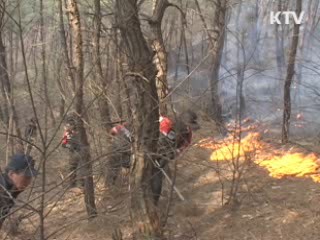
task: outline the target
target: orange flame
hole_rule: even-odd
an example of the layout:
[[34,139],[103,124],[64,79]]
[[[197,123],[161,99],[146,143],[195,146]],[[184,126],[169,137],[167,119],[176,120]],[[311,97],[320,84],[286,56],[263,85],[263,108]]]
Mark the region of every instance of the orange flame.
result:
[[259,144],[258,139],[261,136],[257,133],[250,133],[250,134],[246,136],[243,140],[239,141],[230,141],[223,146],[218,149],[212,153],[210,158],[212,161],[216,160],[220,160],[237,159],[241,157],[243,157],[252,152],[261,148],[262,146],[263,145]]
[[311,179],[316,182],[320,182],[320,173],[318,170],[320,167],[318,164],[318,157],[313,153],[305,154],[298,152],[292,153],[284,150],[280,150],[273,146],[261,140],[261,134],[254,132],[249,134],[240,141],[234,140],[230,137],[220,141],[215,141],[211,139],[205,139],[196,144],[200,147],[212,150],[214,150],[210,157],[211,161],[235,160],[236,159],[242,160],[249,154],[254,154],[255,156],[254,162],[268,171],[270,176],[279,179],[289,176],[294,177],[306,177]]
[[208,149],[215,150],[212,154],[210,158],[212,161],[217,160],[223,161],[224,160],[229,160],[245,156],[249,153],[262,148],[264,146],[257,140],[261,137],[259,133],[253,132],[255,133],[250,133],[244,138],[240,141],[233,138],[232,136],[224,140],[220,141],[215,141],[211,139],[205,139],[200,141],[196,146]]
[[307,155],[300,153],[287,153],[280,157],[276,156],[269,160],[263,160],[257,163],[261,166],[264,167],[268,170],[270,176],[280,179],[286,176],[303,177],[310,177],[316,182],[320,182],[320,176],[318,172],[319,167],[317,163],[318,157],[313,153]]

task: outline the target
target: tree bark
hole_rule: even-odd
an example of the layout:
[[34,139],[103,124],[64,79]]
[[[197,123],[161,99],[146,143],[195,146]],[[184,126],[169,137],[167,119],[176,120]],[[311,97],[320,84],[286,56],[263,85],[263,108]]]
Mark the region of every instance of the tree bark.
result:
[[153,0],[153,14],[151,19],[149,23],[152,35],[151,40],[151,45],[154,52],[154,62],[156,66],[157,70],[157,79],[156,83],[160,104],[159,111],[160,109],[160,114],[167,115],[167,108],[166,97],[168,94],[167,70],[168,69],[167,54],[163,39],[161,27],[162,20],[166,9],[169,5],[169,2],[166,0]]
[[[67,42],[65,29],[63,17],[63,0],[58,0],[59,16],[59,30],[60,34],[61,44],[63,51],[63,58],[65,63],[65,67],[67,72],[68,79],[71,84],[71,87],[74,94],[75,91],[75,80],[73,74],[72,58],[69,57],[68,48]],[[63,91],[62,94],[63,99],[65,95]],[[73,45],[70,45],[70,49],[72,46]]]
[[222,108],[219,95],[219,73],[224,45],[224,38],[225,34],[226,22],[227,0],[217,0],[215,4],[213,16],[214,16],[213,31],[214,32],[210,33],[200,7],[198,0],[195,0],[196,6],[198,11],[205,30],[209,38],[210,42],[209,43],[211,53],[212,51],[211,64],[211,77],[209,82],[211,98],[211,102],[210,106],[212,107],[211,111],[211,115],[217,126],[224,132],[224,124],[222,116]]
[[45,139],[47,139],[48,125],[48,112],[50,117],[52,125],[55,125],[55,119],[53,111],[51,106],[51,102],[49,97],[48,86],[48,82],[47,78],[48,78],[46,62],[47,62],[46,55],[45,31],[44,17],[43,8],[44,10],[43,0],[40,0],[40,41],[42,45],[41,49],[42,67],[42,78],[43,82],[44,98],[45,102],[44,107],[44,113],[45,117],[44,118],[45,124],[44,129],[45,127],[44,136],[45,134]]
[[[295,23],[294,25],[292,41],[290,51],[288,62],[287,73],[284,86],[284,107],[283,116],[282,137],[282,143],[287,143],[289,139],[290,115],[291,117],[291,98],[290,94],[292,81],[295,73],[295,66],[297,50],[298,46],[300,29],[300,25]],[[297,16],[300,16],[300,14],[302,10],[302,0],[297,0],[296,3],[296,9],[295,11]]]
[[[276,49],[276,55],[278,74],[280,79],[279,81],[280,83],[283,77],[283,69],[285,64],[284,49],[283,29],[282,25],[275,24],[275,31]],[[277,4],[277,11],[283,11],[282,0],[279,0]],[[280,29],[281,27],[281,31]]]
[[[4,43],[3,35],[4,19],[4,12],[6,8],[5,3],[6,2],[1,1],[0,14],[1,23],[0,24],[1,25],[0,30],[0,73],[1,87],[3,94],[5,102],[5,109],[6,119],[8,116],[8,128],[10,122],[14,124],[16,132],[16,134],[20,140],[22,136],[19,124],[19,120],[17,114],[14,102],[11,83],[9,77],[7,64],[6,57],[6,51]],[[15,151],[17,151],[23,148],[23,142],[19,140],[16,148]],[[11,143],[9,135],[7,141]]]
[[237,50],[236,54],[237,68],[237,84],[236,93],[237,111],[237,115],[239,123],[240,124],[243,117],[243,115],[245,111],[245,99],[243,93],[243,86],[245,70],[245,66],[247,61],[246,58],[246,53],[244,48],[245,36],[245,32],[242,30],[240,30],[240,18],[242,10],[242,3],[239,3],[238,12],[237,10],[236,27],[236,31],[238,36],[237,39]]
[[134,138],[132,142],[133,158],[130,174],[131,203],[130,214],[134,229],[134,234],[136,239],[159,239],[161,235],[160,221],[153,202],[151,184],[152,171],[154,167],[152,163],[152,153],[156,153],[159,133],[159,112],[157,91],[156,84],[156,69],[152,61],[153,56],[148,47],[145,38],[143,37],[138,16],[137,0],[117,0],[115,12],[116,18],[127,53],[129,72],[126,80],[130,86],[132,123],[134,135]]
[[224,40],[226,24],[225,20],[226,18],[226,0],[218,0],[216,3],[214,15],[214,30],[212,46],[212,63],[210,87],[213,110],[213,118],[217,125],[222,129],[224,128],[224,124],[222,116],[222,108],[219,96],[219,73],[221,61],[224,45]]
[[[107,84],[106,82],[107,80],[103,73],[100,55],[100,43],[101,21],[101,5],[100,0],[95,0],[94,3],[94,8],[95,12],[93,24],[94,26],[93,45],[94,49],[93,54],[94,58],[95,70],[96,78],[97,78],[102,90],[106,95],[107,93]],[[99,100],[98,100],[100,111],[101,121],[102,119],[102,125],[107,132],[111,129],[111,125],[110,124],[111,120],[110,115],[109,103],[107,99],[104,95],[100,94]]]
[[[298,49],[300,56],[301,61],[304,61],[306,56],[306,51],[308,51],[308,39],[310,39],[311,31],[311,26],[313,26],[315,20],[315,16],[314,15],[315,11],[312,10],[313,4],[313,0],[309,0],[308,5],[308,16],[304,26],[303,31],[299,45]],[[297,69],[296,87],[294,95],[294,100],[293,100],[297,105],[299,108],[301,105],[301,96],[302,82],[303,78],[302,75],[303,68],[303,64],[298,64]]]
[[[5,77],[0,79],[2,80],[1,84],[1,88],[2,100],[3,103],[2,104],[1,111],[2,109],[1,119],[7,126],[8,128],[10,115],[9,112],[9,108],[7,98],[6,89],[5,89],[7,84],[5,83],[6,79]],[[4,43],[3,40],[4,40],[2,35],[5,22],[5,18],[4,20],[6,6],[4,1],[2,1],[1,3],[0,1],[1,7],[0,11],[1,37],[1,54],[4,54],[0,57],[5,59],[3,60],[6,60],[6,56]],[[2,63],[1,72],[8,71],[7,67],[6,65],[4,69],[4,65]],[[4,74],[5,73],[0,74],[3,76]]]
[[[46,104],[48,107],[49,114],[53,127],[56,123],[56,122],[52,106],[50,98],[48,91],[48,79],[47,81],[48,75],[46,69],[46,63],[44,60],[43,65],[43,70],[45,71],[44,78],[44,88]],[[42,41],[43,45],[42,49],[43,59],[46,60],[46,44]],[[42,15],[42,24],[41,22],[42,27],[41,28],[43,32],[41,35],[43,35],[42,38],[42,40],[45,40],[45,34],[44,29],[45,27],[43,17]],[[42,10],[42,14],[43,16],[43,12]]]
[[122,57],[121,48],[118,35],[118,31],[116,28],[114,31],[114,39],[116,50],[116,60],[114,64],[115,68],[115,78],[117,82],[117,89],[118,91],[116,97],[116,102],[115,107],[117,111],[117,114],[120,120],[121,119],[123,118],[122,96],[123,88],[123,81],[122,83],[123,76]]
[[[236,95],[237,109],[237,113],[239,124],[244,117],[245,109],[245,99],[243,93],[243,85],[244,81],[245,67],[244,67],[246,60],[245,53],[245,49],[244,51],[242,43],[243,44],[245,40],[244,34],[246,33],[242,32],[240,34],[240,38],[238,39],[237,50],[237,82]],[[240,58],[242,54],[242,60],[241,62]]]
[[84,102],[83,98],[84,94],[84,63],[82,45],[83,47],[82,35],[81,30],[80,15],[77,2],[76,0],[68,0],[68,8],[70,24],[72,32],[73,38],[73,47],[74,65],[73,63],[75,69],[74,73],[74,77],[76,86],[75,101],[75,110],[76,114],[80,117],[80,120],[77,127],[78,127],[81,149],[80,154],[82,159],[85,166],[83,166],[85,174],[84,178],[85,186],[84,192],[85,194],[85,201],[88,217],[91,218],[95,217],[97,213],[95,202],[94,190],[94,186],[92,172],[92,168],[90,152],[90,147],[86,131],[83,120],[84,110]]

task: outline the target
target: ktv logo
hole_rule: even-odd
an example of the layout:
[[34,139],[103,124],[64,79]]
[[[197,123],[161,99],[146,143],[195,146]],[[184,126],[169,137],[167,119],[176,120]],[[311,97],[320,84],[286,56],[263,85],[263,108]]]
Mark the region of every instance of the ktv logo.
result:
[[[295,11],[280,11],[276,12],[272,11],[270,13],[270,24],[280,24],[278,25],[284,24],[288,25],[289,24],[293,21],[294,23],[299,25],[302,24],[304,17],[305,13],[302,11],[298,17],[297,14]],[[284,22],[281,21],[283,16],[284,20]]]

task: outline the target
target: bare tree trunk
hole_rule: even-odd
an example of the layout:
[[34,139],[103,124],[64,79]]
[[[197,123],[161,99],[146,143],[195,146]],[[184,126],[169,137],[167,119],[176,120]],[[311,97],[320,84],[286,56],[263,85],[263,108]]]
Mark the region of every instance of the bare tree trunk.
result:
[[259,5],[261,4],[260,0],[256,0],[255,9],[255,18],[252,22],[254,25],[254,32],[252,38],[251,38],[253,43],[254,55],[254,60],[258,63],[260,63],[260,39],[260,30],[259,11]]
[[118,34],[118,30],[116,28],[114,31],[114,39],[116,50],[116,60],[114,64],[115,64],[115,78],[117,82],[117,87],[118,91],[116,97],[116,108],[119,119],[122,119],[123,115],[122,102],[123,82],[122,84],[123,77],[122,58],[119,44],[120,45]]
[[[275,24],[275,31],[276,49],[276,56],[278,73],[280,80],[280,82],[282,82],[283,74],[283,69],[285,64],[284,49],[283,29],[282,25]],[[282,11],[283,6],[282,5],[282,0],[279,0],[277,3],[277,11]],[[281,32],[280,30],[281,27]]]
[[227,0],[217,0],[215,4],[214,16],[213,33],[210,33],[200,7],[198,0],[195,0],[196,6],[198,11],[205,30],[209,38],[210,42],[210,51],[212,52],[212,56],[211,60],[212,64],[211,73],[211,78],[209,82],[210,89],[211,95],[211,102],[210,106],[212,107],[211,112],[210,110],[213,119],[219,128],[224,131],[224,124],[222,116],[222,108],[219,95],[219,73],[224,44],[224,38],[225,34],[226,22]]
[[46,52],[45,33],[45,29],[43,11],[43,0],[40,0],[40,41],[42,45],[41,51],[42,63],[42,77],[43,81],[44,97],[45,102],[44,106],[45,120],[45,132],[44,130],[45,139],[47,138],[48,118],[48,111],[51,121],[52,125],[55,125],[55,119],[51,105],[51,102],[49,97],[48,88],[48,79],[47,81],[48,75],[46,69]]
[[[290,124],[291,106],[291,95],[290,97],[291,84],[294,76],[295,70],[295,64],[298,45],[299,40],[300,26],[299,24],[295,24],[294,27],[291,47],[288,61],[287,74],[287,75],[284,86],[284,109],[283,116],[282,137],[282,143],[287,143],[289,139],[289,128]],[[302,0],[297,0],[296,3],[296,15],[299,16],[302,10]]]
[[[67,42],[65,29],[63,17],[63,0],[58,0],[59,16],[59,28],[61,43],[63,50],[63,58],[64,60],[67,73],[68,79],[70,81],[72,88],[74,94],[75,91],[75,81],[72,70],[73,69],[72,64],[72,58],[69,57],[68,48]],[[72,46],[73,45],[70,45],[70,49]],[[72,39],[71,37],[70,35],[70,39]]]
[[168,22],[169,28],[168,26],[167,40],[169,51],[173,48],[174,35],[176,35],[176,31],[175,27],[176,29],[175,18],[173,17],[172,16],[170,21],[168,20],[169,24]]
[[[314,14],[315,12],[312,8],[313,0],[309,0],[308,5],[308,16],[306,22],[305,21],[304,26],[303,31],[298,49],[298,50],[300,54],[300,62],[304,61],[305,55],[306,57],[305,51],[308,50],[308,40],[310,37],[311,32],[311,28],[309,27],[313,26],[315,18]],[[301,104],[301,96],[302,78],[303,64],[299,63],[297,67],[297,76],[296,85],[293,102],[297,104],[299,108]]]
[[184,32],[183,34],[184,29],[182,28],[184,28],[182,20],[181,21],[181,28],[179,41],[178,50],[176,61],[175,73],[174,80],[177,81],[178,79],[178,77],[180,69],[180,62],[181,52],[183,44]]
[[68,0],[68,7],[70,23],[71,28],[73,37],[73,46],[74,66],[75,70],[74,73],[74,77],[76,85],[75,106],[75,112],[81,119],[78,126],[81,148],[80,154],[82,159],[85,166],[82,166],[86,172],[84,177],[85,179],[85,202],[87,211],[89,218],[93,218],[97,215],[96,204],[95,206],[94,186],[92,172],[92,166],[90,152],[90,148],[86,131],[83,120],[84,108],[84,102],[83,98],[84,92],[83,88],[84,86],[84,63],[82,45],[83,46],[81,29],[80,16],[77,1],[75,0]]
[[18,59],[20,47],[19,41],[19,37],[17,36],[15,39],[15,48],[14,59],[16,60],[14,65],[14,69],[16,69],[17,71],[18,67]]
[[[106,95],[107,91],[107,86],[106,82],[107,80],[105,76],[103,76],[103,74],[100,55],[100,43],[101,21],[101,5],[100,0],[95,0],[94,2],[94,6],[95,12],[93,24],[94,24],[94,33],[93,40],[94,52],[93,57],[94,55],[95,72],[99,82],[102,88],[101,91],[103,91]],[[110,114],[109,105],[107,98],[103,95],[100,94],[99,100],[98,100],[100,111],[101,118],[102,122],[102,125],[106,130],[108,133],[111,128],[110,122],[111,122]]]
[[[186,33],[186,16],[181,15],[180,17],[181,27],[181,36],[180,34],[181,42],[181,48],[183,47],[184,52],[184,56],[185,64],[184,62],[186,72],[189,77],[188,77],[187,81],[186,88],[183,88],[186,90],[187,94],[189,94],[190,86],[190,77],[189,75],[191,71],[190,70],[189,56],[188,49]],[[182,10],[184,6],[183,4],[185,1],[180,0],[179,3],[180,3],[180,7]],[[185,9],[187,9],[188,2],[186,2],[186,6]]]
[[0,37],[0,61],[1,67],[0,65],[0,70],[1,76],[0,74],[1,80],[1,90],[4,103],[2,108],[3,112],[3,120],[6,125],[8,125],[10,116],[8,98],[11,91],[11,85],[9,81],[8,71],[7,67],[6,58],[6,54],[5,47],[3,41],[3,28],[1,28]]
[[62,96],[60,99],[59,110],[59,117],[62,118],[63,118],[63,117],[65,113],[65,104],[66,106],[65,100]]
[[94,31],[93,39],[94,53],[94,58],[95,66],[97,73],[98,77],[101,78],[100,81],[103,77],[103,73],[100,55],[100,46],[101,26],[101,17],[102,19],[101,12],[101,4],[100,0],[94,0],[94,17],[93,21]]
[[168,94],[167,70],[168,69],[167,54],[164,43],[161,29],[163,16],[166,9],[169,5],[169,2],[166,0],[154,0],[153,3],[154,4],[153,9],[153,15],[149,23],[151,29],[152,37],[151,44],[155,55],[154,57],[154,61],[157,68],[157,88],[160,104],[160,114],[167,115],[167,106],[165,98]]
[[181,40],[183,45],[185,61],[185,65],[188,77],[187,86],[187,91],[189,94],[190,82],[190,69],[189,56],[187,43],[185,27],[184,21],[182,15],[181,18],[181,27],[182,25],[181,34]]
[[0,118],[3,122],[4,120],[4,116],[3,113],[4,115],[2,108],[0,104]]
[[[46,52],[45,35],[45,31],[43,11],[43,0],[40,0],[40,27],[40,37],[42,65],[42,78],[43,82],[44,98],[44,104],[43,108],[44,116],[44,136],[45,140],[47,139],[48,125],[48,110],[50,109],[52,113],[51,105],[49,100],[47,82],[46,62]],[[54,122],[54,117],[52,118],[53,122]],[[53,113],[50,115],[53,116]]]
[[[8,129],[8,133],[11,127],[12,129],[14,124],[17,136],[20,138],[22,137],[21,132],[19,125],[19,122],[14,102],[11,83],[9,77],[7,64],[6,57],[6,52],[4,44],[3,33],[3,27],[4,21],[3,23],[4,12],[6,8],[5,3],[1,1],[0,6],[0,17],[1,21],[0,34],[0,78],[2,87],[1,87],[3,94],[5,98],[6,107],[5,113],[8,118],[8,128],[10,124],[10,128]],[[18,141],[18,145],[16,150],[23,148],[23,142],[19,140]],[[7,141],[11,142],[9,135]]]
[[117,0],[116,5],[115,14],[120,31],[127,51],[129,72],[127,81],[130,86],[131,95],[132,99],[130,99],[133,122],[134,137],[132,145],[133,151],[133,160],[130,173],[131,205],[130,213],[136,239],[159,239],[161,236],[161,229],[159,217],[156,211],[152,198],[151,179],[152,171],[154,167],[152,163],[152,153],[156,153],[159,133],[159,127],[158,123],[159,115],[158,100],[156,84],[156,70],[154,65],[151,61],[153,57],[142,34],[138,17],[137,0]]
[[[9,159],[9,155],[13,155],[14,153],[14,149],[13,138],[9,136],[14,134],[14,129],[13,112],[15,112],[15,108],[14,111],[11,111],[11,115],[9,121],[8,131],[9,135],[7,137],[7,141],[6,160],[6,164],[8,163]],[[8,68],[10,79],[13,84],[14,80],[14,70],[15,72],[14,65],[14,49],[13,44],[14,46],[13,37],[13,32],[11,31],[7,34],[9,34],[9,66]],[[10,96],[11,94],[12,103],[14,103],[14,100],[12,88],[10,88],[11,90]],[[3,41],[2,36],[1,37],[0,41],[2,42]],[[19,126],[15,126],[18,128],[19,128]]]
[[213,38],[212,46],[212,63],[211,76],[210,87],[213,111],[213,118],[217,125],[220,126],[220,129],[224,129],[224,124],[222,116],[222,107],[220,102],[219,93],[219,73],[222,55],[223,50],[224,46],[224,40],[226,25],[225,18],[226,20],[226,0],[218,0],[215,5],[214,20],[214,30],[212,38]]
[[[244,75],[246,60],[244,45],[245,39],[244,35],[245,35],[244,31],[240,29],[240,25],[239,25],[241,13],[242,11],[242,3],[239,3],[239,7],[237,12],[236,27],[236,31],[238,36],[237,41],[237,52],[236,56],[237,64],[237,84],[236,95],[237,109],[237,113],[239,124],[240,124],[243,117],[243,113],[245,112],[245,100],[243,94],[243,89]],[[242,60],[240,60],[240,55],[242,55]]]
[[[2,111],[2,115],[1,113],[2,118],[1,119],[6,125],[8,128],[10,115],[9,112],[9,108],[7,99],[6,86],[5,78],[1,78],[2,81],[1,84],[2,104],[3,105],[1,109]],[[1,17],[1,42],[1,59],[2,57],[5,62],[6,60],[6,56],[3,36],[4,19],[5,3],[3,2],[1,2],[1,13],[0,17]],[[7,63],[5,67],[4,68],[3,62],[2,60],[1,71],[3,76],[4,74],[8,75],[8,73],[4,73],[4,71],[8,71],[7,67]]]
[[63,83],[61,78],[61,74],[57,74],[59,75],[56,77],[57,86],[59,90],[61,96],[60,98],[59,113],[59,117],[62,119],[65,114],[66,97],[65,88],[64,90]]
[[[244,67],[246,59],[245,56],[245,50],[241,47],[245,40],[244,37],[244,32],[240,33],[241,38],[237,40],[239,41],[237,45],[237,87],[236,92],[237,112],[239,124],[243,118],[243,115],[245,111],[245,99],[243,93],[243,86],[245,70]],[[242,62],[240,59],[240,54],[242,54]]]
[[[45,102],[43,107],[44,115],[44,142],[45,144],[47,140],[48,128],[48,109],[50,105],[48,94],[47,84],[46,63],[46,52],[44,38],[45,40],[44,31],[43,6],[43,0],[40,0],[40,35],[40,41],[42,45],[41,49],[42,65],[42,78],[43,82],[44,98]],[[45,207],[45,197],[43,196],[40,201],[40,239],[43,240],[45,239],[45,215],[44,211]],[[46,148],[44,148],[44,153],[42,157],[42,168],[41,181],[42,179],[41,185],[42,193],[45,193],[46,189],[46,154]]]
[[14,56],[13,57],[14,53],[14,49],[13,32],[11,31],[7,34],[9,34],[9,67],[8,71],[9,69],[9,74],[11,77],[11,79],[15,78],[13,77],[15,69],[14,68],[14,58],[13,60]]
[[[1,80],[2,90],[4,94],[5,100],[4,98],[5,104],[5,112],[2,114],[5,114],[5,118],[4,121],[8,116],[7,131],[8,132],[7,139],[6,161],[7,163],[9,156],[10,152],[12,152],[14,148],[13,141],[12,137],[9,135],[13,133],[13,123],[14,117],[17,122],[17,119],[15,115],[15,109],[13,104],[11,105],[12,101],[11,90],[11,85],[9,81],[8,71],[6,61],[6,55],[5,48],[3,44],[2,33],[2,28],[0,31],[0,78]],[[9,114],[9,106],[10,106],[11,109]],[[17,126],[18,131],[19,131],[19,127]],[[11,151],[10,150],[11,147]]]

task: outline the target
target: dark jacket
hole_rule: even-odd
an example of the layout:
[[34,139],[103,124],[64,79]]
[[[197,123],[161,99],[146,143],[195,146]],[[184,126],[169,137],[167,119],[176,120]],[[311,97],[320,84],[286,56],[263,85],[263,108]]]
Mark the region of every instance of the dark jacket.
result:
[[14,201],[21,192],[15,190],[14,186],[11,181],[7,175],[8,174],[1,174],[0,177],[0,229],[10,210],[14,205]]

